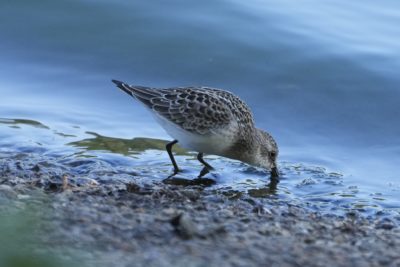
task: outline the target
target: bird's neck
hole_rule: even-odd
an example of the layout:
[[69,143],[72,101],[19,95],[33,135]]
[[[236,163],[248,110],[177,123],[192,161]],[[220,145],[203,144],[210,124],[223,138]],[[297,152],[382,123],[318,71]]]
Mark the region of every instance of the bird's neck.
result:
[[239,133],[235,142],[229,149],[224,156],[230,158],[234,159],[239,160],[246,163],[252,164],[254,160],[254,153],[258,140],[258,129],[253,127],[251,128],[244,129],[244,132]]

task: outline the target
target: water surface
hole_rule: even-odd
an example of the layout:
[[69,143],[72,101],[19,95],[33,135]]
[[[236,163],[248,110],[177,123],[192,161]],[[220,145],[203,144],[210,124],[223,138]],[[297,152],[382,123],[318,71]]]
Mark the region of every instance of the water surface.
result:
[[[400,163],[399,84],[400,50],[399,5],[396,1],[348,3],[341,1],[257,1],[170,1],[167,6],[163,1],[84,1],[4,1],[0,3],[1,62],[0,83],[0,141],[2,153],[20,153],[33,146],[35,152],[38,147],[67,155],[75,155],[77,147],[70,144],[95,137],[85,132],[92,132],[118,140],[139,137],[169,139],[165,132],[154,122],[150,114],[127,96],[115,89],[110,79],[120,79],[129,83],[162,87],[192,85],[205,85],[230,90],[245,100],[252,109],[258,126],[272,133],[280,147],[280,163],[285,174],[277,189],[279,197],[295,196],[296,201],[314,201],[345,209],[347,204],[394,210],[399,210],[400,173],[397,167]],[[248,170],[248,166],[220,158],[210,157],[211,162],[218,166],[217,185],[243,190],[260,189],[265,178],[262,174]],[[141,157],[106,148],[103,157],[111,157],[115,165],[124,162],[133,168],[146,167],[152,164],[163,164],[162,174],[169,171],[167,154],[158,150],[140,153]],[[15,119],[31,120],[45,125],[48,129],[24,123],[10,124]],[[187,168],[194,170],[199,167],[195,161],[183,155],[181,161],[188,162]],[[161,175],[152,173],[152,178],[161,179]]]

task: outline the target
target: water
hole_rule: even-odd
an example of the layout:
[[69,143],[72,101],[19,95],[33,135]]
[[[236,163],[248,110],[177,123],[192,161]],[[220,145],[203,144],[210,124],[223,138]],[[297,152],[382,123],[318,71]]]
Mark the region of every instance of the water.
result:
[[[110,79],[115,78],[134,84],[164,87],[190,85],[204,85],[228,89],[243,98],[252,109],[258,126],[271,132],[280,146],[280,163],[283,167],[284,176],[276,191],[277,196],[299,202],[315,203],[316,207],[344,210],[348,207],[366,207],[373,210],[399,211],[400,207],[400,141],[399,107],[400,24],[399,2],[386,0],[383,5],[373,1],[354,3],[339,1],[257,1],[168,1],[115,1],[66,0],[33,2],[20,0],[0,2],[0,95],[0,135],[1,153],[14,153],[46,151],[54,151],[66,157],[75,157],[87,153],[111,162],[144,171],[149,166],[163,166],[159,173],[150,173],[148,179],[161,179],[170,169],[167,154],[156,150],[142,152],[139,156],[102,146],[102,153],[93,151],[88,146],[85,153],[71,143],[93,138],[87,131],[110,137],[126,139],[141,137],[170,139],[146,110],[115,88]],[[230,187],[236,190],[259,190],[265,180],[263,173],[247,170],[245,165],[223,159],[211,157],[218,170],[216,187]],[[191,173],[200,167],[187,155],[179,159]],[[49,129],[29,123],[9,123],[14,119],[25,119],[40,122]]]

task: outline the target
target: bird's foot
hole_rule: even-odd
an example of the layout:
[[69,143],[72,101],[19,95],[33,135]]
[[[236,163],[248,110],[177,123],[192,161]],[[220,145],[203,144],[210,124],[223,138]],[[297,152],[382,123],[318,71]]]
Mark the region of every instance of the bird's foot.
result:
[[197,178],[197,179],[201,179],[204,175],[208,174],[210,171],[214,170],[214,168],[210,166],[207,166],[203,167],[203,168]]
[[173,177],[179,173],[180,172],[182,171],[178,168],[174,168],[174,169],[173,173],[166,178],[167,179],[169,179]]

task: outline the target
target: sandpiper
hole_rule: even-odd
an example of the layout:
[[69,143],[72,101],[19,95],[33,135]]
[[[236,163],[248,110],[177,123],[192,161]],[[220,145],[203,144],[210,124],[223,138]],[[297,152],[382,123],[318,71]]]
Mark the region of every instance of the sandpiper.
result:
[[179,172],[179,168],[174,158],[172,151],[173,144],[179,143],[182,147],[198,152],[197,158],[204,166],[200,173],[199,179],[213,169],[203,158],[203,153],[217,155],[238,160],[256,166],[271,170],[271,177],[278,177],[277,163],[278,149],[276,142],[270,134],[255,127],[253,116],[248,106],[238,97],[228,91],[206,87],[179,87],[162,89],[131,85],[116,80],[112,80],[119,88],[139,101],[149,108],[159,123],[174,140],[165,146],[174,167],[174,175]]

